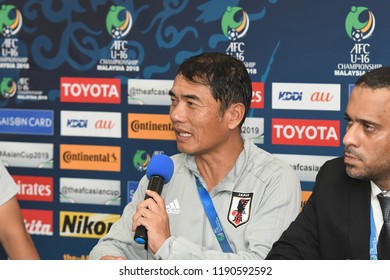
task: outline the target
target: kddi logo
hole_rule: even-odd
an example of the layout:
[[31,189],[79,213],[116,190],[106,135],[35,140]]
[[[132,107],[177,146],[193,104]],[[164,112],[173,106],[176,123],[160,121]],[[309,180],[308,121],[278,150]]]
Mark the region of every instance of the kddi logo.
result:
[[279,93],[279,100],[290,101],[300,101],[302,100],[303,92],[294,92],[286,91],[282,91],[280,92]]
[[68,119],[67,122],[67,127],[76,128],[87,128],[88,124],[88,120],[71,119]]
[[92,213],[70,212],[64,212],[64,211],[60,213],[60,236],[74,237],[78,237],[99,238],[107,234],[109,230],[115,221],[119,219],[119,215],[105,214]]

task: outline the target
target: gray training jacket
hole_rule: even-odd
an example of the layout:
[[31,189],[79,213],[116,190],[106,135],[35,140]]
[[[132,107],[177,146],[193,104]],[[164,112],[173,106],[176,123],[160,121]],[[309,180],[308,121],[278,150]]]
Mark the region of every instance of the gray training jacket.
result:
[[194,157],[183,153],[172,156],[174,163],[174,173],[169,183],[164,186],[161,195],[164,199],[169,217],[171,235],[155,255],[145,250],[143,245],[136,244],[133,239],[134,234],[131,230],[132,220],[137,204],[144,199],[146,189],[148,185],[148,180],[145,175],[141,180],[131,202],[126,206],[120,219],[114,223],[107,235],[102,237],[90,253],[89,259],[100,259],[103,255],[122,256],[128,259],[182,259],[186,260],[199,259],[264,259],[274,243],[288,226],[295,218],[300,211],[301,193],[300,181],[292,168],[273,155],[259,148],[250,139],[244,139],[244,148],[235,165],[229,173],[210,193],[214,205],[230,245],[235,253],[223,253],[206,215],[196,187],[195,174],[204,183],[195,164]]

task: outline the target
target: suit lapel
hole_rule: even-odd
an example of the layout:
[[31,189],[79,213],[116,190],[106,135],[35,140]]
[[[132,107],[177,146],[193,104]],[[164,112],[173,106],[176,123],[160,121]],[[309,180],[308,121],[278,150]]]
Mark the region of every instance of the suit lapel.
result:
[[369,181],[361,181],[356,184],[350,187],[349,220],[350,222],[349,227],[349,231],[351,254],[351,259],[369,259],[369,247],[370,225],[370,216],[371,194],[371,189]]

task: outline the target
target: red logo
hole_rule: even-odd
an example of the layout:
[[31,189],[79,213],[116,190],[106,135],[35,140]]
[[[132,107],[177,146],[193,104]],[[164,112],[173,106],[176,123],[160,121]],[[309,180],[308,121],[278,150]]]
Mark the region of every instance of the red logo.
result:
[[53,212],[48,210],[21,209],[22,215],[24,219],[25,225],[26,228],[29,234],[34,235],[43,235],[52,236],[53,234]]
[[250,218],[251,208],[251,204],[253,196],[253,193],[247,193],[233,192],[231,198],[228,217],[228,221],[236,228],[248,222]]
[[87,78],[65,77],[61,77],[60,81],[61,95],[61,102],[91,103],[105,103],[120,104],[121,101],[120,96],[120,79],[110,78]]
[[19,187],[19,191],[17,195],[17,200],[40,201],[44,201],[53,202],[53,177],[22,176],[18,176],[14,175],[13,178]]
[[311,95],[310,100],[314,102],[330,102],[332,101],[334,97],[332,93],[330,92],[313,92]]
[[316,146],[325,146],[340,147],[340,121],[332,120],[318,120],[296,119],[272,119],[272,144],[289,145]]
[[105,129],[110,130],[114,128],[115,124],[113,121],[109,120],[97,120],[95,124],[95,128],[98,129]]
[[264,83],[262,82],[252,82],[252,97],[251,104],[250,108],[264,108]]

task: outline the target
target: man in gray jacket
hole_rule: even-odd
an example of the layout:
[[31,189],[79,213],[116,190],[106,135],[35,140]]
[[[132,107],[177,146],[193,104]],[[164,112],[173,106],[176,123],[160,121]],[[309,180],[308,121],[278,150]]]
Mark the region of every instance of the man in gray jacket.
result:
[[[174,163],[174,171],[171,180],[164,187],[160,196],[157,192],[147,190],[148,182],[146,176],[142,178],[131,203],[127,205],[121,217],[91,251],[89,259],[264,259],[272,245],[295,218],[300,210],[301,193],[300,182],[295,172],[290,167],[274,156],[263,150],[241,135],[241,127],[249,110],[252,96],[251,80],[243,62],[229,55],[217,53],[207,53],[192,57],[181,64],[170,93],[171,98],[170,115],[176,135],[178,151],[182,152],[171,157]],[[148,238],[147,246],[137,244],[134,240],[134,232],[139,225],[146,226]],[[210,205],[207,201],[209,195],[216,211],[216,215],[209,209],[203,207],[203,202]],[[144,201],[145,194],[151,197]]]

